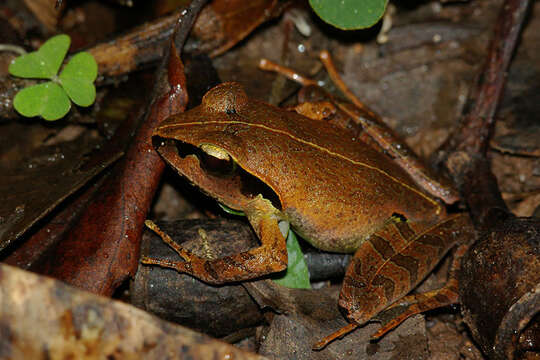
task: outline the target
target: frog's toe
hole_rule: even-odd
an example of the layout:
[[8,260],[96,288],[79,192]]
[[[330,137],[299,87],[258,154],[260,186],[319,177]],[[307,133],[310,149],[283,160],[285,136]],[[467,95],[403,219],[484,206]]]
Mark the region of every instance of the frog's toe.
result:
[[155,265],[166,268],[170,268],[182,273],[191,273],[191,263],[187,261],[174,261],[163,259],[158,259],[145,256],[142,256],[140,260],[142,264],[149,265]]
[[180,246],[177,248],[175,248],[175,249],[178,254],[185,262],[189,262],[193,260],[194,258],[198,258],[198,257],[188,250]]

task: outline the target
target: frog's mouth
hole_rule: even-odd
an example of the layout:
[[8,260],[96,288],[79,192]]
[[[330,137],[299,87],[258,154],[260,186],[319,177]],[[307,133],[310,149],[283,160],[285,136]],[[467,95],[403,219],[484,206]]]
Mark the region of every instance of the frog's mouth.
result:
[[276,209],[281,210],[282,206],[278,195],[264,182],[244,169],[224,150],[209,144],[204,144],[198,147],[188,143],[177,140],[165,140],[157,137],[154,142],[155,148],[165,160],[169,164],[180,174],[188,178],[190,182],[200,188],[206,194],[234,210],[243,210],[250,201],[260,194],[264,198],[270,201]]

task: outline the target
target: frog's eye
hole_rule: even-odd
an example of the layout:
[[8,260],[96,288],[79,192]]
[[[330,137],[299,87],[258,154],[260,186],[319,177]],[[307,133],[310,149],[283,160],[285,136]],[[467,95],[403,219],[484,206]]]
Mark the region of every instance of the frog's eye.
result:
[[228,153],[223,149],[214,145],[210,144],[203,144],[199,146],[201,151],[199,156],[199,160],[205,169],[207,171],[218,174],[233,174],[236,168],[236,163]]
[[224,160],[227,161],[231,160],[230,155],[223,149],[214,145],[210,144],[202,144],[201,146],[200,144],[200,149],[209,156],[214,157],[220,160]]
[[[200,144],[197,146],[181,141],[169,141],[168,147],[176,147],[176,155],[179,159],[174,159],[169,150],[168,156],[164,156],[170,163],[174,164],[179,173],[183,173],[183,164],[181,160],[190,157],[197,157],[200,168],[208,175],[205,181],[210,190],[219,193],[232,193],[236,192],[239,196],[250,199],[260,195],[271,202],[276,209],[282,210],[280,199],[277,194],[264,182],[241,167],[230,154],[227,150],[213,144],[209,143]],[[202,173],[198,176],[204,176]]]

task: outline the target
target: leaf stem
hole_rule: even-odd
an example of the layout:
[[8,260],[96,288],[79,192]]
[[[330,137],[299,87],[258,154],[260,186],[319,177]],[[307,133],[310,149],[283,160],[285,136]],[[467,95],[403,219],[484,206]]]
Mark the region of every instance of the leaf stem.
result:
[[23,55],[27,53],[27,52],[23,47],[15,45],[9,44],[0,44],[0,52],[13,52],[19,55]]

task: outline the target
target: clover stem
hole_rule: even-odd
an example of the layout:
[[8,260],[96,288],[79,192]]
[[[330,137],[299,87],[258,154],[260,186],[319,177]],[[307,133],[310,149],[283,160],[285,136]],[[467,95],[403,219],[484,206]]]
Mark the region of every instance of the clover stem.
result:
[[19,55],[23,55],[27,53],[25,49],[19,46],[10,44],[0,44],[0,52],[5,52],[3,51],[9,52],[13,52]]

